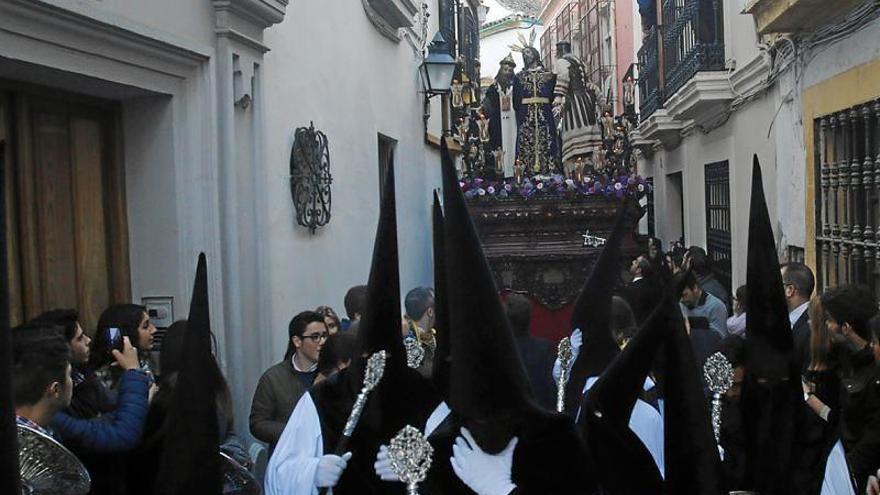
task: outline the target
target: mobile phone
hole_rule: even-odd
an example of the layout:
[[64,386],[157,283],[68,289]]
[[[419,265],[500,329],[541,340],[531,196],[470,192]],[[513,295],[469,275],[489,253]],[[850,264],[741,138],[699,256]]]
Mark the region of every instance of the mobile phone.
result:
[[107,340],[109,344],[108,348],[111,354],[113,349],[119,350],[121,352],[123,349],[123,341],[122,334],[121,330],[117,327],[110,327],[106,329],[107,335]]

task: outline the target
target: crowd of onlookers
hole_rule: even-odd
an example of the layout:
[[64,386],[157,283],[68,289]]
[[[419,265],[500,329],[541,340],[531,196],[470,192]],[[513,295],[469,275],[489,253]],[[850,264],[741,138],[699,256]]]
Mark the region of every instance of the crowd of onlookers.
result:
[[[155,329],[143,305],[113,305],[102,313],[92,337],[82,329],[76,310],[50,310],[13,330],[13,389],[17,421],[58,439],[83,461],[92,476],[92,493],[153,493],[152,480],[142,474],[154,468],[164,439],[164,420],[183,360],[183,341],[188,322],[179,320],[165,331],[160,352],[152,352]],[[880,325],[875,297],[864,287],[844,286],[815,293],[815,279],[811,269],[799,262],[781,265],[781,277],[792,334],[794,360],[801,369],[805,402],[816,415],[816,433],[830,442],[841,440],[852,475],[862,490],[878,494],[878,482],[869,476],[880,468]],[[748,286],[740,286],[731,294],[713,273],[711,260],[702,248],[676,245],[665,254],[658,240],[651,239],[646,253],[631,262],[612,299],[611,331],[620,348],[625,347],[669,286],[682,287],[679,299],[694,352],[699,364],[716,351],[723,353],[735,368],[734,382],[724,399],[726,406],[721,438],[726,476],[734,480],[743,473],[737,453],[744,448],[735,416],[744,373]],[[345,319],[327,305],[296,314],[289,323],[287,347],[281,361],[263,372],[252,398],[249,421],[251,435],[268,445],[270,455],[299,399],[311,386],[349,365],[356,352],[358,325],[367,303],[367,286],[353,286],[344,297]],[[504,296],[507,314],[537,401],[550,410],[555,406],[556,388],[551,372],[557,350],[552,342],[530,335],[532,300],[516,293]],[[401,338],[423,348],[418,369],[429,376],[435,343],[434,290],[421,286],[407,293]],[[252,460],[234,432],[232,396],[218,364],[213,361],[223,451],[248,468]]]
[[[880,494],[880,486],[872,476],[880,467],[880,322],[877,302],[869,289],[862,286],[845,286],[830,288],[817,294],[814,273],[804,263],[790,262],[781,265],[780,272],[793,343],[793,361],[800,369],[805,402],[815,414],[811,425],[812,431],[801,431],[797,434],[816,437],[829,451],[838,439],[842,444],[849,470],[861,493]],[[745,455],[738,408],[746,361],[746,330],[749,287],[742,285],[730,294],[713,272],[711,260],[702,248],[695,246],[686,249],[676,242],[665,255],[658,240],[650,239],[647,253],[633,260],[629,270],[631,281],[622,284],[617,293],[625,302],[615,303],[614,312],[632,313],[636,325],[640,324],[666,287],[683,287],[679,297],[686,326],[696,358],[700,366],[712,353],[721,352],[735,369],[733,384],[724,398],[725,405],[720,443],[725,452],[723,466],[731,486],[735,486],[746,468],[741,462]],[[622,335],[628,335],[632,322],[613,330]]]

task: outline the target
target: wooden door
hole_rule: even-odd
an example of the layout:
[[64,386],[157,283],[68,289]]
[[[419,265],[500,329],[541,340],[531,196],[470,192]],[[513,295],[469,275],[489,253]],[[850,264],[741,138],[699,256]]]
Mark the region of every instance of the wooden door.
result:
[[110,304],[130,300],[127,234],[124,203],[124,183],[118,143],[118,110],[112,104],[103,102],[82,102],[70,95],[49,95],[27,92],[7,92],[0,100],[0,117],[5,109],[12,159],[9,168],[14,176],[10,182],[8,194],[16,200],[7,220],[13,225],[10,247],[12,321],[23,321],[51,308],[77,308],[84,328],[92,331],[101,312]]

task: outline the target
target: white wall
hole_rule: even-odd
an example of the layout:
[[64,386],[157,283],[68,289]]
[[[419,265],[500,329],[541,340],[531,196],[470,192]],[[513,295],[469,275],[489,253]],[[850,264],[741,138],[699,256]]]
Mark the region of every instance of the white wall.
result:
[[533,28],[525,29],[510,29],[481,38],[480,43],[481,78],[494,78],[498,71],[501,60],[505,58],[508,54],[512,54],[513,58],[517,65],[515,71],[521,70],[524,66],[521,53],[511,50],[510,46],[521,44],[516,33],[520,33],[528,39],[530,32],[534,29],[536,33],[535,46],[540,50],[540,38],[543,33],[543,26],[537,24]]
[[[367,281],[378,214],[379,198],[377,132],[397,139],[396,168],[401,287],[404,292],[417,285],[432,285],[430,204],[432,187],[437,184],[439,160],[424,146],[420,86],[416,71],[421,60],[406,42],[396,44],[381,36],[367,19],[358,1],[332,2],[321,0],[298,0],[289,4],[285,22],[266,31],[266,42],[273,50],[265,56],[264,88],[267,107],[264,169],[258,172],[265,179],[266,236],[271,295],[271,327],[262,334],[268,365],[280,359],[287,337],[287,323],[295,313],[327,303],[343,315],[343,296],[349,287]],[[294,226],[295,216],[290,194],[288,164],[294,129],[312,122],[328,136],[333,184],[332,221],[312,235],[306,229]]]

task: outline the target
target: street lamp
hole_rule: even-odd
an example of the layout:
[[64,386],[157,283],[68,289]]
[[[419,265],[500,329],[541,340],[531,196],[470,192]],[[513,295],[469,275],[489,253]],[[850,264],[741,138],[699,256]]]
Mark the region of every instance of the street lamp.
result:
[[450,92],[452,81],[454,71],[456,67],[456,60],[450,55],[448,44],[440,32],[438,32],[433,39],[428,48],[428,55],[424,60],[420,67],[420,72],[424,87],[424,91],[428,98],[441,94],[446,94]]

